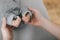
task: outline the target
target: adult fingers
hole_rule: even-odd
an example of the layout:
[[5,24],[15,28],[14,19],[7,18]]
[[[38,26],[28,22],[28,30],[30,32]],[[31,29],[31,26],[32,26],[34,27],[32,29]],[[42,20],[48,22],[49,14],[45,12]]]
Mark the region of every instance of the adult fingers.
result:
[[4,16],[2,22],[2,27],[5,28],[6,26],[6,18]]

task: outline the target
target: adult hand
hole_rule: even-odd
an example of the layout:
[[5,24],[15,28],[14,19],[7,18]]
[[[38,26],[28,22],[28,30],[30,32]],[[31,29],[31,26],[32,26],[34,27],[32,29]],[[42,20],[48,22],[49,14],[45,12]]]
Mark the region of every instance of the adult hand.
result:
[[[13,27],[6,24],[6,18],[4,17],[2,21],[2,25],[1,30],[3,38],[3,40],[13,40]],[[18,17],[17,16],[17,20],[13,20],[12,23],[12,24],[14,27],[18,27],[18,26],[20,23],[21,19]]]
[[33,16],[31,22],[29,22],[30,16],[29,15],[27,16],[23,16],[23,18],[22,18],[26,24],[27,23],[37,26],[40,26],[42,21],[41,20],[42,16],[39,11],[33,8],[27,8],[32,12]]

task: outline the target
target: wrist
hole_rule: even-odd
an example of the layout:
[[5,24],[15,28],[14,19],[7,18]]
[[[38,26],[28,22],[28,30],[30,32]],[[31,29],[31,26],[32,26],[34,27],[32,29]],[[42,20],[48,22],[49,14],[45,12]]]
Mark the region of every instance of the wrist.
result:
[[5,35],[7,36],[3,35],[3,39],[6,40],[10,40],[11,39],[12,40],[13,39],[13,35]]
[[45,24],[43,23],[47,23],[45,21],[46,19],[42,16],[40,17],[39,26],[41,26],[41,27]]
[[3,37],[3,40],[13,40],[13,37]]
[[40,18],[41,22],[41,25],[40,26],[44,28],[45,27],[48,25],[49,21],[49,20],[43,17]]

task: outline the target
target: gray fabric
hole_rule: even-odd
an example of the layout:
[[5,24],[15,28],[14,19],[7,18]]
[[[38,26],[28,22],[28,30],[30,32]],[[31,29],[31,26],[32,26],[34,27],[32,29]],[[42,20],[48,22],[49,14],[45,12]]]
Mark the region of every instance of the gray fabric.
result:
[[[54,36],[47,32],[45,29],[34,27],[32,25],[22,24],[22,25],[20,25],[20,27],[14,30],[14,40],[58,40]],[[9,14],[5,12],[12,8],[19,7],[21,8],[21,7],[33,7],[37,9],[42,13],[42,15],[48,19],[49,19],[45,7],[44,7],[42,0],[17,0],[13,2],[13,0],[0,0],[0,18],[2,18],[2,16],[7,16]],[[0,40],[2,40],[2,35],[1,35],[1,31],[0,31]],[[2,23],[0,20],[0,28]],[[1,20],[1,19],[0,19]]]

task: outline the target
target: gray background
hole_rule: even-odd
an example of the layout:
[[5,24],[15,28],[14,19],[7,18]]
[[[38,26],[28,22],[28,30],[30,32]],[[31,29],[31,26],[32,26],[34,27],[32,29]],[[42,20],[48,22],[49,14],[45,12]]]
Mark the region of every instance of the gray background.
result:
[[[14,30],[14,40],[57,40],[54,36],[47,32],[45,29],[41,28],[33,27],[32,25],[22,24],[20,27]],[[0,19],[1,20],[3,18],[1,16],[5,16],[9,13],[6,13],[6,11],[12,8],[18,7],[17,6],[21,8],[22,7],[33,7],[40,11],[45,18],[49,19],[45,8],[43,4],[43,1],[41,0],[16,0],[15,2],[12,0],[0,0]],[[1,30],[0,33],[0,40],[2,40]],[[0,27],[2,23],[3,22],[0,21]],[[21,27],[23,28],[20,28]]]

